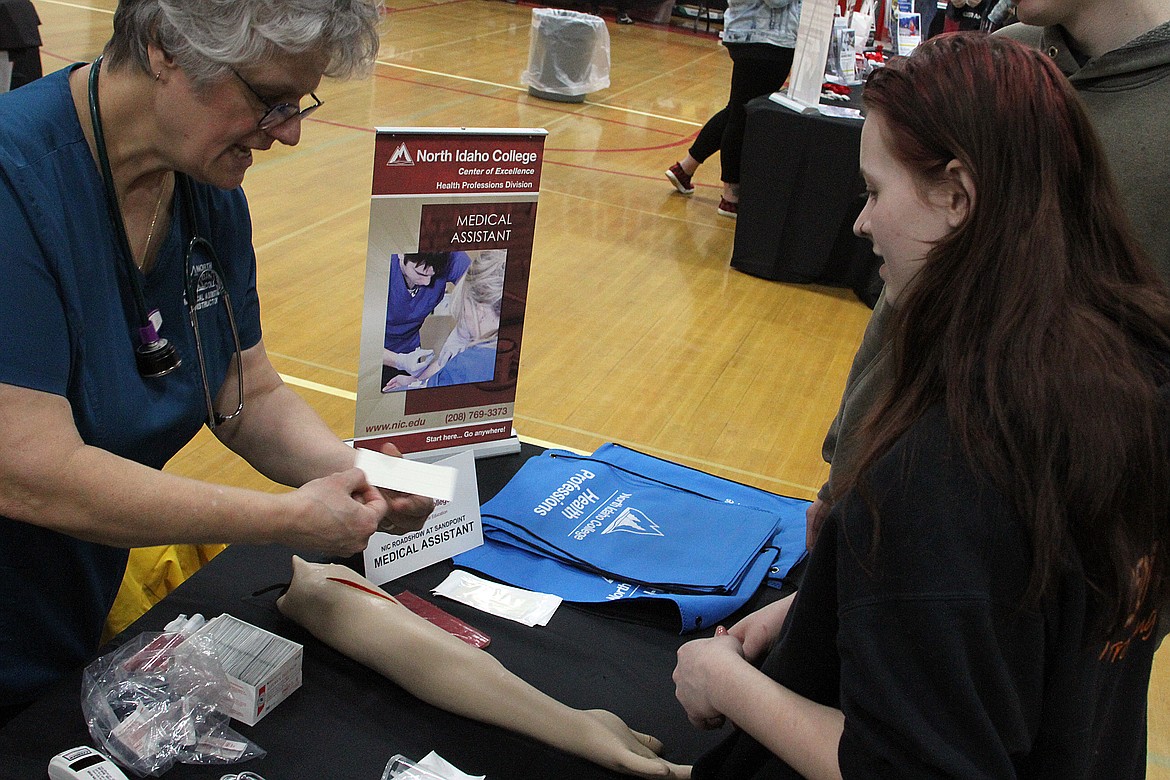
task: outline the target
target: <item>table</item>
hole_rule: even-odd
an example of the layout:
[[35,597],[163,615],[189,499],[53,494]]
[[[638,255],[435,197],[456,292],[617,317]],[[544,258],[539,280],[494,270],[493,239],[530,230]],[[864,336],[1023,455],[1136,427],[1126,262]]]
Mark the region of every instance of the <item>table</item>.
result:
[[[304,644],[303,686],[251,728],[232,721],[232,726],[269,752],[266,757],[230,768],[177,765],[163,776],[171,780],[219,778],[227,771],[249,769],[270,780],[378,780],[386,761],[397,752],[417,761],[433,749],[464,771],[498,780],[616,778],[620,776],[512,733],[447,713],[421,702],[381,676],[324,645],[275,610],[276,592],[253,595],[264,588],[289,581],[291,549],[237,545],[228,548],[113,641],[116,646],[146,630],[157,631],[178,614],[200,612],[209,618],[224,612]],[[530,628],[429,594],[453,567],[445,561],[385,585],[392,595],[410,589],[491,636],[489,651],[510,670],[553,697],[577,708],[606,708],[620,715],[632,728],[654,734],[665,742],[667,759],[688,764],[727,733],[694,731],[676,701],[670,676],[678,646],[686,640],[662,613],[650,608],[638,615],[614,605],[589,608],[563,604],[546,628]],[[80,670],[0,730],[0,779],[27,780],[45,777],[48,759],[65,748],[92,743],[80,714]],[[525,444],[519,453],[478,461],[480,500],[491,498],[538,448]],[[778,590],[763,587],[750,606],[757,607],[782,595]]]
[[740,200],[731,266],[748,274],[777,281],[847,287],[872,308],[883,285],[877,272],[880,264],[868,240],[854,236],[851,228],[864,203],[859,168],[860,121],[797,113],[763,96],[748,102],[741,171]]

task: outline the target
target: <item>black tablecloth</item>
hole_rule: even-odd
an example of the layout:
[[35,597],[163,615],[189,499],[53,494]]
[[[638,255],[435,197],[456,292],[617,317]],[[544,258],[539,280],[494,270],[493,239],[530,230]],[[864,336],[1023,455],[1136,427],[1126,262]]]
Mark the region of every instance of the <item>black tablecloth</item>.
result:
[[0,0],[0,49],[10,50],[41,46],[41,40],[38,29],[40,21],[33,4],[30,0]]
[[[224,612],[304,644],[303,686],[253,727],[231,724],[269,753],[265,758],[238,765],[229,771],[253,770],[269,780],[378,780],[386,761],[397,752],[417,761],[433,749],[467,773],[488,775],[489,780],[567,778],[614,778],[619,776],[509,732],[449,714],[421,702],[386,679],[329,648],[276,612],[276,592],[253,594],[289,579],[291,549],[237,545],[226,550],[113,641],[114,646],[144,631],[157,631],[180,613],[201,613],[209,618]],[[411,590],[490,635],[489,651],[514,673],[555,698],[577,708],[606,708],[618,714],[633,728],[654,734],[665,742],[667,759],[687,764],[720,739],[724,732],[693,731],[674,697],[671,676],[677,647],[689,637],[680,637],[665,612],[636,613],[619,605],[591,608],[563,604],[546,627],[530,628],[433,595],[429,591],[453,569],[446,561],[383,586],[390,594]],[[45,777],[48,758],[67,748],[92,743],[80,714],[80,671],[0,730],[0,778],[26,780]],[[478,461],[481,501],[493,496],[537,449],[526,445],[520,454]],[[228,768],[176,765],[165,778],[219,778]],[[779,596],[779,591],[763,588],[752,603],[756,607]]]
[[877,273],[881,261],[874,255],[869,241],[852,235],[852,226],[864,203],[859,168],[860,121],[826,117],[819,114],[799,114],[764,97],[748,102],[742,161],[739,208],[731,265],[738,270],[767,279],[786,282],[809,283],[851,288],[861,300],[873,307],[882,285]]

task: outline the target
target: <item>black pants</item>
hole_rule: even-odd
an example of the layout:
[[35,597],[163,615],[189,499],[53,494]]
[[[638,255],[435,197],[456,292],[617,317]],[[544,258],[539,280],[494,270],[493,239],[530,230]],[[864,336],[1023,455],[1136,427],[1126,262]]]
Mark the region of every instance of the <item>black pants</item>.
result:
[[26,48],[8,50],[7,55],[13,66],[11,78],[10,89],[15,89],[43,76],[39,47],[28,47]]
[[745,105],[749,100],[776,92],[787,78],[793,62],[794,49],[766,44],[727,44],[733,63],[729,101],[727,106],[711,117],[700,131],[689,151],[690,156],[701,163],[719,150],[721,165],[721,181],[734,184],[739,184],[743,140],[746,118]]

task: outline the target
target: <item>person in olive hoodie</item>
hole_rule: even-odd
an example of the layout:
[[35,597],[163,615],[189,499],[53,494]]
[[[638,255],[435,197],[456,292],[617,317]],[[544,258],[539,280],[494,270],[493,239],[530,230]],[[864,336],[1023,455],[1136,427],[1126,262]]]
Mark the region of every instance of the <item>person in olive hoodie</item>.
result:
[[997,33],[1015,38],[1050,55],[1087,105],[1094,128],[1100,136],[1136,234],[1163,278],[1170,283],[1170,155],[1170,114],[1163,108],[1170,105],[1170,0],[1083,0],[1077,3],[1054,0],[1020,0],[1016,13],[1023,24],[1012,25]]
[[[1170,0],[1020,0],[1015,11],[1021,23],[1008,26],[995,34],[1010,36],[1049,54],[1082,98],[1103,146],[1135,234],[1163,279],[1170,282],[1170,159],[1170,113],[1163,108],[1170,104]],[[838,413],[829,430],[823,446],[823,457],[831,466],[829,478],[808,510],[807,542],[811,549],[822,521],[832,502],[839,475],[853,467],[857,456],[851,437],[871,408],[874,400],[892,382],[889,348],[883,336],[890,309],[883,295],[878,301],[847,380]],[[1159,629],[1160,637],[1170,629],[1170,617],[1164,617]]]

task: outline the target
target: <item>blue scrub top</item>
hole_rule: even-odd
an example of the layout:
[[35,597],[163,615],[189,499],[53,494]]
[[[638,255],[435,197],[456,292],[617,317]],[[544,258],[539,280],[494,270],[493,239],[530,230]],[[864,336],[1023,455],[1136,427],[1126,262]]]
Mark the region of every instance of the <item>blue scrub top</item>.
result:
[[[63,396],[69,401],[78,431],[85,443],[159,469],[203,426],[207,410],[184,297],[185,250],[192,231],[182,218],[181,189],[177,188],[173,216],[152,272],[141,279],[148,308],[158,308],[164,321],[159,332],[177,347],[183,364],[168,376],[148,380],[138,376],[134,356],[138,322],[112,223],[105,204],[102,179],[82,132],[68,86],[68,68],[0,97],[0,274],[8,290],[0,299],[0,382]],[[78,540],[26,523],[0,517],[0,708],[30,699],[67,671],[91,659],[121,580],[128,551]],[[257,344],[261,337],[250,220],[244,193],[195,184],[194,205],[199,233],[215,247],[234,310],[243,350]],[[234,349],[222,305],[212,305],[199,313],[209,380],[215,394],[222,383]]]
[[425,320],[434,310],[444,297],[447,284],[458,282],[470,266],[470,256],[464,252],[452,252],[446,271],[442,274],[436,273],[429,285],[419,288],[415,296],[411,296],[401,272],[399,254],[391,255],[387,300],[385,348],[398,353],[407,354],[421,347],[420,330]]
[[427,386],[434,387],[485,382],[494,379],[497,341],[487,343],[474,345],[453,356],[441,370],[434,375]]

